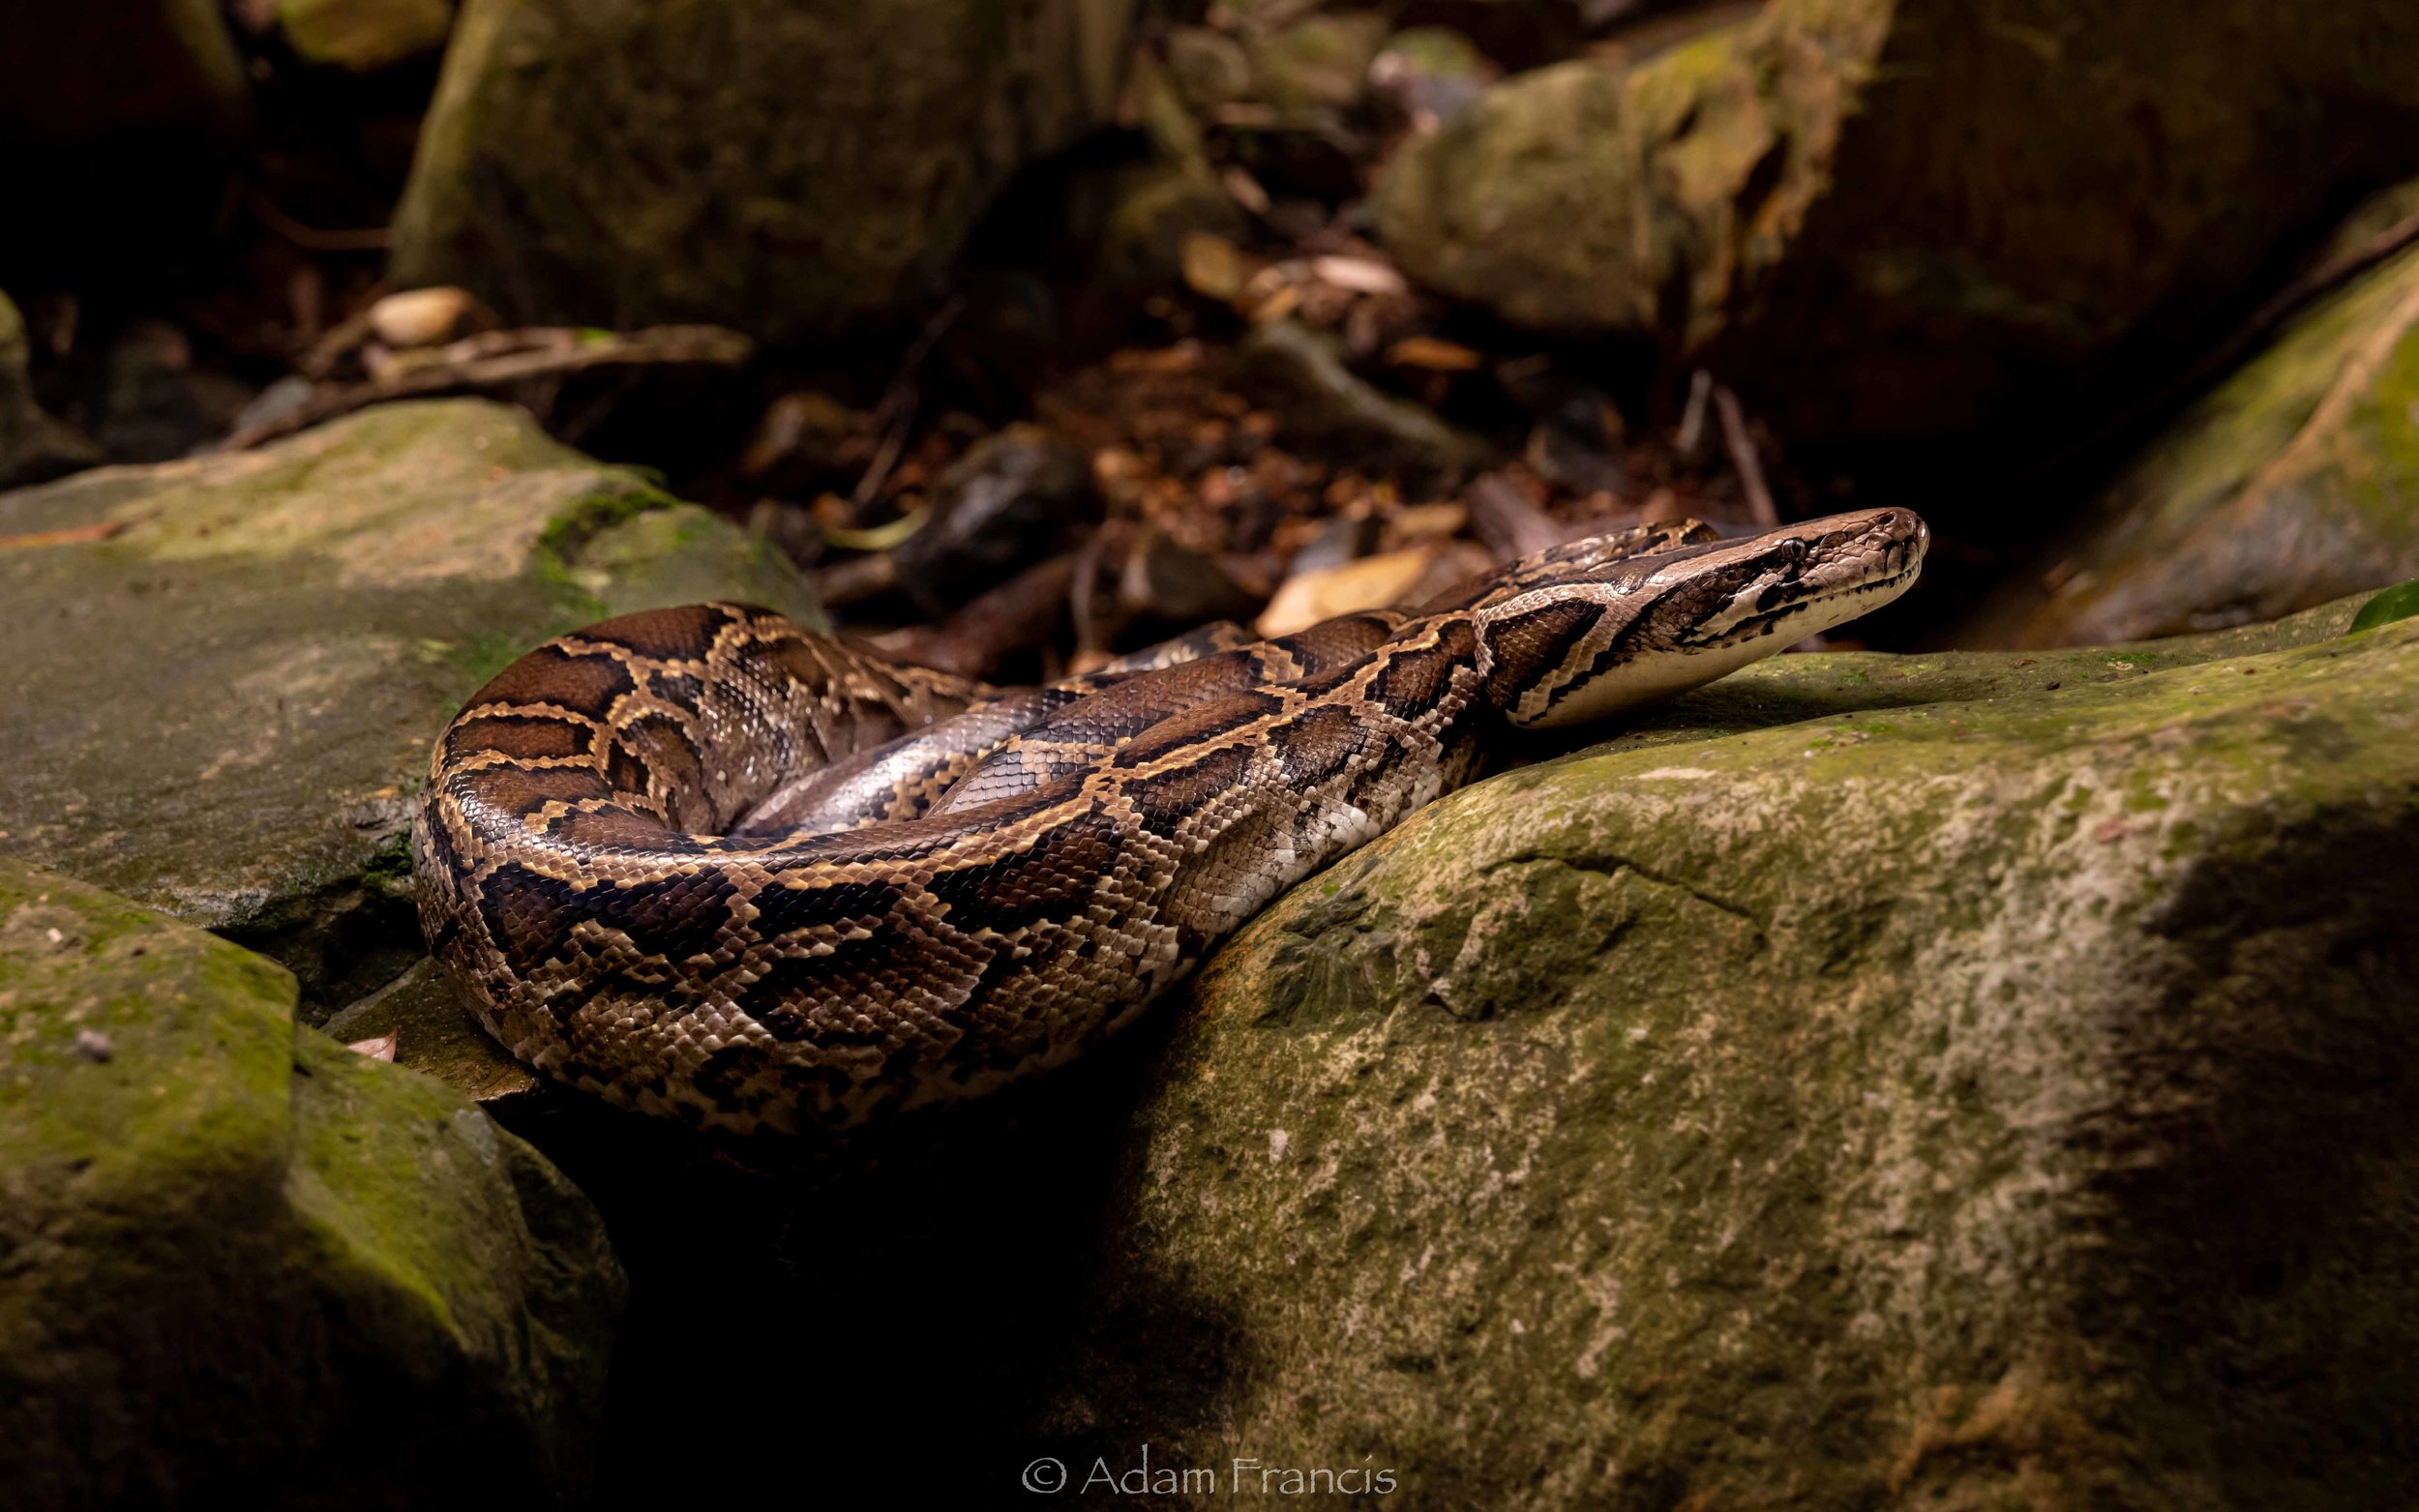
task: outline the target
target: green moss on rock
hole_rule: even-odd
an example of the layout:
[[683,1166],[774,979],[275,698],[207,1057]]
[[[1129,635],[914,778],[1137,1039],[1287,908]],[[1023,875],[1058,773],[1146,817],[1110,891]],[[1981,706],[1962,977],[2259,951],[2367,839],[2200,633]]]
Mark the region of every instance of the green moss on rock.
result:
[[[2044,656],[1790,657],[1759,665],[1604,746],[1509,773],[1451,797],[1278,902],[1210,962],[1150,1082],[1104,1222],[1087,1340],[1045,1410],[1070,1465],[1148,1440],[1168,1464],[1385,1465],[1419,1504],[1529,1507],[2208,1505],[2314,1508],[2408,1500],[2419,1298],[2419,1101],[2407,1043],[2419,972],[2419,906],[2404,879],[2419,838],[2419,626],[2404,622],[2339,639],[2349,603],[2261,632]],[[1171,1358],[1154,1340],[1217,1340]]]
[[478,1494],[549,1502],[584,1487],[621,1281],[594,1210],[542,1159],[436,1082],[361,1057],[296,1024],[294,978],[271,962],[127,901],[56,875],[0,861],[0,1498],[12,1506],[207,1504],[403,1506]]
[[747,598],[818,621],[806,587],[762,543],[637,478],[557,445],[519,411],[471,400],[382,405],[255,453],[94,472],[0,496],[0,535],[35,541],[0,554],[0,631],[16,650],[0,675],[0,732],[19,755],[15,779],[0,789],[0,848],[162,906],[272,953],[303,978],[307,1001],[320,1012],[390,981],[421,953],[402,858],[409,808],[441,724],[484,679],[537,641],[609,613],[702,597]]
[[1854,441],[1971,432],[1997,424],[2039,444],[2019,403],[2073,404],[2076,378],[2153,328],[2185,345],[2230,318],[2279,255],[2313,238],[2344,198],[2412,172],[2419,95],[2407,72],[2379,65],[2419,45],[2419,17],[2394,2],[2351,5],[2319,25],[2255,0],[2098,7],[2054,0],[2015,13],[1945,0],[1776,0],[1747,19],[1625,68],[1579,61],[1520,74],[1395,160],[1379,191],[1378,222],[1389,250],[1412,277],[1526,325],[1644,333],[1709,363],[1743,389],[1753,411],[1793,438]]
[[2020,630],[2021,644],[2044,645],[2172,634],[2274,616],[2419,574],[2419,252],[2405,251],[2299,316],[2278,340],[2178,419],[2120,478],[2068,548],[2072,571]]

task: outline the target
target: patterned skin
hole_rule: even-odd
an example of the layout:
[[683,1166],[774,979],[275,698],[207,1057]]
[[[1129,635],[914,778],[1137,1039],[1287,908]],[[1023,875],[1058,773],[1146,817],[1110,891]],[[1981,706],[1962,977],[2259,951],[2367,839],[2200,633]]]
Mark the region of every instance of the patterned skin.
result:
[[1575,542],[1477,580],[1412,612],[1353,615],[1252,646],[1218,629],[1055,688],[1010,693],[877,659],[749,606],[713,604],[623,616],[541,645],[484,687],[438,740],[413,840],[424,932],[495,1037],[538,1071],[629,1109],[736,1132],[848,1126],[885,1112],[978,1094],[1070,1059],[1124,1024],[1276,894],[1471,777],[1493,730],[1578,724],[1698,684],[1887,602],[1914,580],[1927,538],[1920,519],[1900,509],[1838,516],[1735,542],[1685,521]]

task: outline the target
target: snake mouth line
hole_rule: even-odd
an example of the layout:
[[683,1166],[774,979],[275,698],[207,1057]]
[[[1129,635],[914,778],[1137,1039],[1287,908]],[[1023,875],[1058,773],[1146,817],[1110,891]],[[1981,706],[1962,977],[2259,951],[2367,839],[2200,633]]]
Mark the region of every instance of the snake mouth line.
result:
[[1720,649],[1772,635],[1796,622],[1820,617],[1826,626],[1850,620],[1896,597],[1915,581],[1922,568],[1922,553],[1908,544],[1892,546],[1890,555],[1899,558],[1899,566],[1853,583],[1827,587],[1808,596],[1744,617],[1718,636],[1696,642],[1697,650]]

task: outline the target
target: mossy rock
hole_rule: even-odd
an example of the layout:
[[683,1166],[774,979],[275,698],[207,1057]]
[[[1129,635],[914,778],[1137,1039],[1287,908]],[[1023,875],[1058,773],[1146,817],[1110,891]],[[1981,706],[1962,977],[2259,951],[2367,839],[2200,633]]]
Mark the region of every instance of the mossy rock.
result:
[[2419,249],[2395,256],[2299,316],[2278,340],[2178,419],[2120,478],[2069,545],[2060,584],[2021,626],[2019,644],[2042,645],[2167,635],[2275,616],[2350,593],[2419,576]]
[[613,612],[716,596],[762,602],[816,622],[812,598],[786,559],[717,517],[549,440],[523,412],[472,400],[378,406],[258,452],[89,473],[0,496],[0,630],[13,649],[0,680],[0,736],[15,754],[14,778],[0,788],[0,849],[146,902],[269,952],[299,974],[314,1014],[390,981],[422,953],[404,873],[409,810],[442,723],[483,680],[540,639]]
[[1796,655],[1758,665],[1600,747],[1508,773],[1446,800],[1282,899],[1213,958],[1156,1059],[1102,1218],[1080,1350],[1047,1397],[1040,1448],[1072,1466],[1155,1464],[1387,1469],[1417,1504],[1538,1508],[1717,1506],[2395,1506],[2419,1493],[2419,1064],[2406,1051],[2419,1021],[2419,622],[2341,635],[2353,604],[2284,624],[2184,641],[2020,656]]
[[777,341],[813,339],[860,322],[885,320],[937,291],[977,220],[1017,170],[1108,120],[1122,74],[1132,0],[881,0],[867,4],[800,6],[774,0],[691,5],[656,0],[468,0],[462,10],[396,223],[392,274],[403,284],[463,283],[514,317],[613,325],[706,320]]
[[1741,386],[1751,410],[1795,439],[1854,442],[1943,436],[1991,428],[2037,450],[2046,410],[2083,424],[2220,336],[2281,256],[2316,238],[2346,198],[2419,169],[2419,12],[2390,0],[2339,7],[2322,21],[2255,0],[2098,6],[2045,0],[2011,13],[1946,0],[1775,0],[1752,16],[1626,67],[1581,60],[1519,74],[1491,89],[1478,106],[1400,153],[1380,190],[1378,220],[1388,247],[1408,275],[1526,326],[1648,334]]
[[533,1151],[436,1082],[353,1053],[295,1023],[295,980],[272,962],[98,888],[0,860],[0,1501],[14,1507],[212,1505],[400,1507],[440,1504],[551,1504],[586,1489],[622,1281],[598,1218],[583,1197]]

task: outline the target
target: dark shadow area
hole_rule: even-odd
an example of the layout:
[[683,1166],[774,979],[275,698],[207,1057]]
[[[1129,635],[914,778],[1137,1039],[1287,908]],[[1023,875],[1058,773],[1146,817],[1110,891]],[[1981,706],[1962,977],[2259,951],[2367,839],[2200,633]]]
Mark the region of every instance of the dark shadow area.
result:
[[[1079,1381],[1099,1331],[1078,1329],[1106,1200],[1122,1163],[1133,1104],[1167,1036],[1159,1015],[1081,1063],[982,1105],[934,1111],[857,1137],[706,1144],[697,1136],[558,1095],[507,1114],[507,1124],[544,1150],[598,1203],[632,1282],[607,1408],[599,1504],[606,1508],[1006,1504],[1020,1497],[1019,1471],[1039,1453],[1070,1453],[1084,1427],[1045,1402],[1044,1387]],[[1192,1338],[1118,1340],[1121,1348],[1167,1366],[1169,1381],[1217,1378],[1223,1366],[1213,1328]],[[1163,1326],[1170,1311],[1150,1308],[1148,1324]]]

